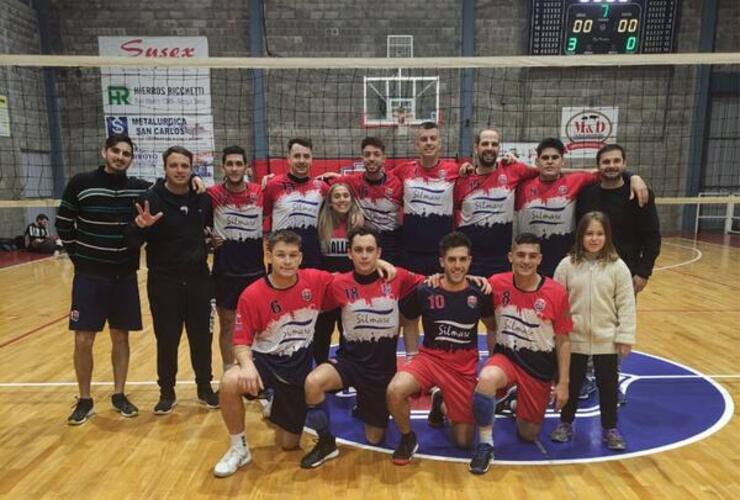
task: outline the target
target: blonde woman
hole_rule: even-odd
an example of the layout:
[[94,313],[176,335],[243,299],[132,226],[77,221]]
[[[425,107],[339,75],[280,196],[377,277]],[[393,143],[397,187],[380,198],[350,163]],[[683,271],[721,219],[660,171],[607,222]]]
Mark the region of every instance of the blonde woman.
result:
[[[352,194],[348,185],[343,183],[335,183],[330,188],[321,206],[318,219],[318,228],[321,253],[321,269],[332,272],[347,272],[353,269],[352,263],[348,256],[347,247],[347,232],[352,228],[362,226],[364,222],[364,218],[357,202]],[[327,361],[330,347],[331,335],[336,324],[341,329],[339,318],[340,311],[338,309],[331,311],[326,311],[318,316],[313,345],[314,360],[317,366],[322,363]]]
[[550,434],[551,440],[561,443],[570,441],[574,434],[573,424],[577,408],[579,391],[584,380],[588,358],[593,356],[603,432],[602,439],[608,449],[620,451],[626,449],[626,442],[617,428],[617,406],[618,360],[629,354],[635,342],[636,330],[636,312],[632,278],[628,267],[618,256],[612,240],[612,234],[607,216],[601,212],[589,212],[583,216],[577,227],[574,248],[558,265],[553,278],[567,288],[574,327],[571,336],[571,356],[568,404],[561,410],[561,422]]

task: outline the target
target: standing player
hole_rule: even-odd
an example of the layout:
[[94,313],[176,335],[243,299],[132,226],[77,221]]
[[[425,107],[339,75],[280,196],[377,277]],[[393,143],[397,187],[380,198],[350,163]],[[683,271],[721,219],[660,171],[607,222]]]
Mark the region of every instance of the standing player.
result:
[[386,404],[386,388],[396,371],[396,350],[399,327],[398,312],[398,301],[412,291],[422,278],[399,267],[394,281],[383,280],[378,272],[378,261],[381,253],[377,231],[368,227],[359,227],[348,232],[349,247],[348,252],[354,271],[336,275],[328,293],[327,308],[340,307],[342,323],[344,327],[342,342],[335,359],[320,365],[309,374],[305,384],[306,402],[308,406],[307,425],[317,430],[319,442],[303,459],[300,465],[304,468],[314,468],[339,454],[331,431],[329,415],[325,403],[325,393],[353,386],[357,391],[357,414],[365,424],[365,435],[368,442],[375,445],[382,441],[389,416]]
[[230,368],[223,376],[219,392],[223,419],[231,438],[231,447],[213,469],[217,477],[228,477],[252,460],[245,436],[243,394],[256,395],[267,386],[275,392],[269,419],[278,426],[277,442],[285,451],[298,448],[306,414],[303,386],[306,376],[311,369],[312,351],[311,347],[316,320],[332,277],[330,273],[312,269],[299,269],[302,260],[301,237],[295,232],[284,230],[271,233],[267,245],[267,259],[272,269],[266,277],[251,284],[240,297],[237,310],[233,342],[237,365]]
[[458,166],[454,161],[440,161],[441,141],[440,132],[436,123],[424,122],[418,129],[416,143],[419,159],[402,164],[392,170],[392,174],[398,177],[403,185],[403,222],[402,237],[404,257],[403,262],[408,269],[423,275],[430,275],[439,272],[439,259],[436,249],[440,240],[453,229],[453,193],[458,172]]
[[388,175],[385,171],[384,166],[386,158],[384,142],[377,137],[367,137],[362,140],[361,147],[364,172],[345,175],[332,178],[330,182],[342,182],[350,186],[357,201],[363,212],[366,224],[378,231],[384,260],[395,264],[399,263],[401,251],[401,215],[403,208],[403,187],[401,181],[394,175]]
[[248,181],[246,177],[248,167],[245,150],[238,146],[228,146],[222,152],[222,166],[224,173],[224,182],[209,188],[207,192],[210,197],[213,211],[213,235],[212,242],[215,249],[212,273],[215,287],[215,296],[220,326],[219,343],[224,373],[233,363],[233,328],[238,298],[246,287],[264,275],[262,197],[260,186]]
[[411,428],[408,397],[438,387],[432,394],[432,408],[429,414],[429,424],[434,427],[444,426],[444,412],[451,422],[452,438],[455,446],[468,449],[472,444],[474,424],[470,403],[476,382],[476,367],[478,360],[478,320],[482,320],[490,330],[493,326],[491,301],[480,289],[469,284],[466,277],[471,264],[471,242],[463,233],[455,232],[445,236],[439,244],[439,261],[444,273],[438,288],[421,283],[403,304],[404,315],[410,318],[421,316],[425,334],[419,353],[396,374],[388,388],[387,394],[388,406],[401,435],[401,440],[392,456],[393,464],[402,465],[409,464],[418,448],[417,438]]
[[568,333],[572,330],[567,291],[558,283],[537,273],[537,269],[542,260],[538,237],[529,233],[522,233],[516,237],[509,256],[513,271],[492,276],[490,282],[493,289],[493,305],[495,310],[496,330],[488,339],[489,359],[481,371],[472,401],[472,410],[479,429],[479,445],[468,469],[475,474],[482,474],[487,471],[494,456],[493,430],[495,399],[515,383],[518,387],[518,402],[516,410],[517,433],[522,440],[532,442],[536,440],[542,425],[550,396],[551,383],[555,379],[555,408],[560,409],[568,402],[570,350]]
[[[572,248],[574,242],[576,198],[584,188],[599,181],[599,172],[591,170],[573,171],[564,176],[561,172],[565,163],[564,157],[566,149],[562,142],[555,138],[547,138],[536,147],[539,176],[525,181],[518,186],[516,194],[516,209],[518,213],[518,233],[530,232],[540,237],[543,260],[538,272],[551,278],[556,267]],[[624,173],[625,180],[631,183],[632,190],[644,204],[647,200],[647,187],[639,176]]]
[[509,266],[506,258],[512,239],[516,187],[521,181],[537,176],[537,170],[510,158],[498,159],[500,144],[500,133],[494,129],[486,129],[475,135],[475,148],[477,164],[473,173],[457,180],[454,194],[456,223],[457,229],[467,235],[471,240],[476,256],[472,263],[471,274],[487,276],[508,270]]
[[309,139],[301,138],[293,138],[288,141],[288,157],[289,173],[276,176],[267,183],[264,192],[264,214],[271,218],[272,231],[290,229],[302,237],[303,267],[319,267],[321,254],[317,230],[319,210],[328,189],[327,185],[319,179],[309,177],[313,159],[312,153],[313,145]]
[[93,342],[108,320],[111,338],[114,390],[111,400],[114,409],[126,417],[138,416],[138,409],[129,401],[124,392],[129,362],[129,331],[142,329],[139,295],[136,273],[139,266],[139,248],[127,249],[123,236],[130,219],[134,200],[149,188],[149,182],[125,175],[133,160],[134,144],[128,136],[116,133],[107,139],[101,151],[104,162],[97,170],[76,175],[69,182],[65,189],[56,219],[56,229],[75,268],[69,326],[75,333],[74,364],[79,390],[79,397],[75,409],[68,419],[69,425],[80,425],[87,421],[94,413],[90,389],[93,367]]
[[212,288],[207,261],[208,254],[205,236],[211,217],[210,198],[205,194],[196,194],[189,190],[193,156],[190,151],[180,146],[172,146],[163,153],[165,179],[156,183],[153,189],[143,195],[136,207],[138,214],[126,231],[126,242],[133,249],[147,242],[147,264],[148,270],[147,289],[157,345],[157,369],[160,398],[154,409],[155,416],[171,414],[176,403],[175,385],[178,368],[178,349],[184,324],[187,333],[191,362],[195,376],[198,400],[210,409],[218,409],[219,401],[210,384],[212,377],[212,333],[210,328]]

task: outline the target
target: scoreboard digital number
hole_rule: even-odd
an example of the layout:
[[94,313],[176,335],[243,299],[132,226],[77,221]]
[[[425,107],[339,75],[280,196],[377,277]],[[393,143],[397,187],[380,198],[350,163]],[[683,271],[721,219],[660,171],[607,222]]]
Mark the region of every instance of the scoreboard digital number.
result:
[[679,0],[532,0],[530,43],[530,55],[613,54],[666,53],[673,52],[674,36]]

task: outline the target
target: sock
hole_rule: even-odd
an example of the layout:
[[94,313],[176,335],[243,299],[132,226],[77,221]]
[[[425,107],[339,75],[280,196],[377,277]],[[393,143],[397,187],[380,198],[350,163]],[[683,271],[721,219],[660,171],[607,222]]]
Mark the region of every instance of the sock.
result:
[[320,439],[330,436],[330,421],[329,414],[326,410],[326,406],[325,402],[322,402],[317,405],[308,405],[306,420],[306,424],[317,431]]
[[231,445],[234,448],[242,452],[246,452],[248,448],[247,442],[246,440],[245,433],[241,431],[241,433],[230,435]]
[[493,446],[493,426],[487,427],[479,427],[479,443],[486,443]]
[[487,443],[493,446],[493,434],[494,410],[496,402],[495,397],[490,397],[475,391],[473,398],[472,408],[475,419],[479,427],[479,441],[482,443]]

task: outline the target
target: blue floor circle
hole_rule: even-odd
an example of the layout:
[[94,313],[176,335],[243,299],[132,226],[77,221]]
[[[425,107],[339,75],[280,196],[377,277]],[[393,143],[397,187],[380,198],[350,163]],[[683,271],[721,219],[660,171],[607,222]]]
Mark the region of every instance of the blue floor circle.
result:
[[[569,443],[561,444],[550,441],[549,434],[559,421],[558,414],[549,408],[537,443],[524,443],[516,437],[514,418],[497,415],[494,430],[497,463],[524,465],[590,462],[621,459],[655,453],[683,446],[707,437],[722,428],[732,417],[735,408],[732,399],[722,386],[695,370],[666,359],[640,352],[633,352],[621,365],[620,386],[626,395],[627,403],[619,409],[619,428],[629,444],[626,451],[614,452],[606,449],[602,444],[597,392],[580,402],[575,423],[575,438]],[[351,390],[327,396],[327,401],[331,414],[332,430],[340,443],[391,454],[399,439],[399,433],[391,419],[383,444],[379,446],[368,445],[364,437],[364,423],[351,415],[356,398]],[[426,421],[429,405],[428,396],[412,400],[412,426],[417,436],[420,446],[417,456],[436,460],[469,461],[472,451],[456,449],[449,440],[449,428],[435,429],[428,426]],[[481,335],[480,342],[482,350],[485,339]]]

